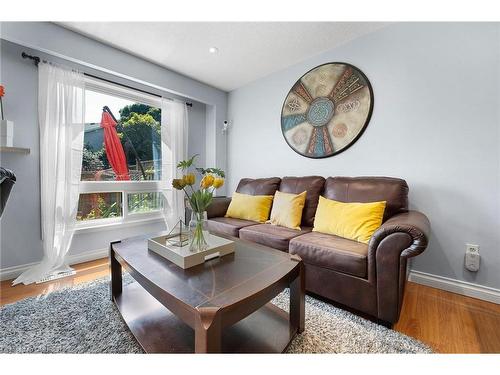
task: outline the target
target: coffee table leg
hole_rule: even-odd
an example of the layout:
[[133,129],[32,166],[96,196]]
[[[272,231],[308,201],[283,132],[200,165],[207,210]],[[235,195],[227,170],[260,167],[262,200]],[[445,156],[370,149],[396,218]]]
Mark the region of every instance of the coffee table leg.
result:
[[304,266],[302,262],[300,262],[299,274],[295,280],[290,284],[290,324],[292,328],[297,328],[297,333],[302,333],[305,328],[305,285],[304,270]]
[[120,295],[122,292],[122,268],[119,262],[116,260],[114,252],[112,247],[114,242],[110,244],[110,256],[111,290],[111,301],[116,296]]
[[196,319],[195,332],[195,353],[220,353],[221,349],[221,331],[220,316],[217,312],[218,308],[205,307],[207,308],[198,308],[199,313]]

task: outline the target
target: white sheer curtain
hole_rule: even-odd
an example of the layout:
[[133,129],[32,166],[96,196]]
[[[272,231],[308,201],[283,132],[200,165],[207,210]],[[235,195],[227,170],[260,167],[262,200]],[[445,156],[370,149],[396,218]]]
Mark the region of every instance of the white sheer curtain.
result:
[[77,211],[81,170],[84,127],[84,96],[85,86],[83,74],[45,63],[40,63],[38,69],[39,74],[38,101],[40,140],[41,213],[42,229],[42,238],[44,257],[40,264],[34,266],[19,276],[13,283],[14,285],[19,283],[28,284],[72,270],[65,261],[73,236]]
[[187,159],[188,145],[188,118],[187,109],[185,103],[180,101],[162,98],[161,113],[162,162],[162,191],[165,199],[164,210],[164,217],[168,228],[170,229],[177,223],[179,219],[184,219],[184,192],[173,189],[171,183],[173,178],[181,175],[176,167],[179,161]]

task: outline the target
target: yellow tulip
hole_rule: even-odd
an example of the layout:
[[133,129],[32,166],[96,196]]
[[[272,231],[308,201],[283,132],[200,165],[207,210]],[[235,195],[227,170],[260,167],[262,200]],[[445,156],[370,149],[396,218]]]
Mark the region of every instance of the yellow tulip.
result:
[[214,178],[212,175],[208,174],[209,175],[205,175],[202,179],[200,185],[202,189],[206,189],[212,186],[213,182],[214,182]]
[[189,174],[183,176],[183,178],[182,178],[186,186],[187,185],[193,185],[195,183],[195,179],[196,179],[194,174],[193,173],[189,173]]
[[186,185],[183,179],[173,179],[172,184],[173,187],[178,190],[182,190]]
[[217,189],[223,186],[224,182],[224,179],[222,178],[215,178],[213,183],[213,187]]

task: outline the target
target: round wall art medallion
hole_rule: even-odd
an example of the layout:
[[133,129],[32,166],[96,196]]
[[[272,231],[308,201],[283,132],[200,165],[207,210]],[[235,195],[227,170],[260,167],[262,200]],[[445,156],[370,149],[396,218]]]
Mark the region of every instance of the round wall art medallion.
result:
[[366,76],[358,68],[346,63],[328,63],[319,66],[304,74],[292,87],[284,101],[281,114],[281,126],[283,135],[286,141],[293,150],[304,156],[312,158],[322,158],[332,156],[345,150],[359,138],[369,122],[373,107],[373,94],[371,86]]

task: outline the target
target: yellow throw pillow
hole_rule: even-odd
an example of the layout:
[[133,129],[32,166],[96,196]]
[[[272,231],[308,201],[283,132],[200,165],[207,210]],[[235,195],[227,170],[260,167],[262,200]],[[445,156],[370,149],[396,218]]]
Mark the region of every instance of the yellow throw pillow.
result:
[[365,243],[368,243],[373,233],[381,226],[386,205],[386,201],[366,203],[345,203],[332,200],[320,196],[319,202],[315,217],[313,231],[331,234]]
[[254,196],[252,195],[242,194],[235,192],[232,197],[231,201],[225,216],[226,217],[248,220],[264,223],[268,219],[273,199],[273,195],[258,195]]
[[297,230],[301,230],[300,225],[306,197],[306,191],[299,194],[293,194],[276,191],[270,217],[268,223]]

